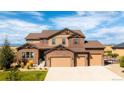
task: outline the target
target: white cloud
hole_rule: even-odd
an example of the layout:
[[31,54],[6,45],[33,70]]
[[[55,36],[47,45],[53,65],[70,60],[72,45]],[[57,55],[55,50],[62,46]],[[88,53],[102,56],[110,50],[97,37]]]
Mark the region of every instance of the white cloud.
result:
[[16,15],[18,13],[11,11],[0,11],[0,14],[12,15]]
[[30,14],[36,16],[43,16],[43,13],[38,12],[34,11],[28,11],[30,12],[26,12],[24,13]]
[[[67,27],[71,29],[78,29],[82,30],[82,32],[86,35],[87,39],[96,40],[98,40],[104,43],[115,43],[124,42],[124,27],[122,26],[117,26],[118,23],[115,22],[118,21],[123,20],[124,16],[124,12],[118,12],[110,11],[112,12],[108,11],[110,12],[102,11],[104,12],[99,11],[95,12],[96,11],[91,12],[87,11],[77,11],[75,15],[65,16],[63,16],[49,19],[53,22],[53,23],[55,27],[59,28],[58,29]],[[109,26],[106,26],[107,25]]]
[[101,41],[101,42],[109,44],[114,43],[119,43],[124,42],[124,27],[122,26],[115,26],[117,27],[106,28],[102,28],[93,33],[88,33],[87,37],[88,36],[87,38],[91,39],[95,38]]
[[20,12],[26,14],[33,16],[31,17],[33,18],[41,21],[45,20],[43,18],[44,14],[40,12],[32,11],[27,11],[29,12],[25,11],[27,12]]
[[124,13],[123,12],[113,11],[77,11],[77,13],[76,11],[77,15],[82,16],[86,16],[84,15],[91,16],[95,16],[99,17],[100,15],[100,17],[107,16],[116,16],[120,13]]
[[74,16],[60,17],[52,18],[51,20],[56,27],[59,28],[68,27],[73,29],[77,29],[86,30],[92,29],[96,27],[102,23],[102,22],[110,20],[109,17],[104,16],[106,17],[89,16],[91,17],[87,16],[76,16],[78,15]]
[[84,11],[77,11],[77,13],[76,11],[77,15],[82,16],[86,15],[86,12]]
[[40,32],[44,29],[48,29],[50,27],[46,25],[42,25],[41,23],[41,25],[28,22],[17,19],[7,19],[5,20],[0,20],[0,37],[2,37],[4,38],[0,38],[0,43],[2,43],[6,36],[7,36],[9,40],[13,43],[24,43],[24,38],[30,33],[37,32],[35,33]]
[[[123,12],[116,12],[112,11],[114,12],[110,12],[102,11],[104,12],[96,11],[98,12],[92,11],[94,12],[82,11],[77,11],[75,15],[65,16],[53,18],[50,19],[57,28],[61,28],[66,27],[77,29],[86,30],[84,31],[96,28],[104,22],[106,22],[110,24],[110,23],[114,22],[120,18],[122,16]],[[120,14],[122,15],[119,15]]]

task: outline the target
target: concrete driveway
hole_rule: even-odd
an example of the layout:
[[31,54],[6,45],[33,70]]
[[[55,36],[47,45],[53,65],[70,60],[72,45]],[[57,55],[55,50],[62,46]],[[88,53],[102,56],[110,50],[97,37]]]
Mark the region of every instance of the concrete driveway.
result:
[[45,79],[45,81],[74,81],[89,80],[123,80],[121,77],[111,71],[107,69],[103,66],[90,66],[88,67],[53,67],[49,68],[47,75]]

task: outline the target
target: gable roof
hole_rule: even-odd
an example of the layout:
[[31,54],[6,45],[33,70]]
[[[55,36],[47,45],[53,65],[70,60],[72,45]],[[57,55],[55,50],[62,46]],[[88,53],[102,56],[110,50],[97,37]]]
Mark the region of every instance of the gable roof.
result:
[[85,41],[85,48],[104,48],[104,45],[98,41]]
[[26,40],[31,39],[37,39],[35,40],[40,39],[47,38],[45,39],[50,38],[51,38],[51,37],[56,35],[62,32],[67,30],[75,34],[79,35],[83,37],[85,37],[83,33],[79,30],[71,30],[66,28],[62,30],[44,30],[40,33],[31,33],[24,39],[28,39]]
[[84,34],[79,30],[71,30],[67,28],[66,27],[65,29],[58,31],[54,34],[50,36],[50,37],[60,34],[61,32],[68,31],[72,32],[74,34],[79,35],[85,38]]
[[26,43],[17,48],[17,50],[24,49],[38,49],[38,47],[33,44],[29,43]]
[[54,46],[56,47],[52,48],[51,49],[46,51],[45,54],[46,54],[58,49],[61,50],[66,50],[70,51],[74,53],[90,53],[83,48],[69,48],[62,45],[57,45],[59,46]]
[[124,42],[113,46],[112,48],[115,49],[117,48],[120,49],[122,48],[123,50],[124,46]]
[[70,48],[65,47],[62,45],[57,45],[59,46],[54,46],[56,47],[52,48],[51,49],[46,51],[45,54],[46,54],[58,49],[63,50],[67,50],[73,52],[75,52],[69,49]]

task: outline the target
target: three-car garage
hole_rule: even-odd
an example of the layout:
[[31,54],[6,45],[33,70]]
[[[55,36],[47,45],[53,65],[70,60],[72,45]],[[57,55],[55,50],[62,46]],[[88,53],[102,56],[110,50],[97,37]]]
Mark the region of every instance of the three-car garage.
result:
[[90,66],[95,66],[93,65],[98,66],[103,65],[103,54],[101,53],[91,53],[87,51],[83,52],[75,52],[68,49],[64,47],[60,46],[61,47],[58,47],[54,49],[52,49],[47,52],[46,51],[45,59],[47,68],[48,67],[75,67],[79,66],[77,67]]

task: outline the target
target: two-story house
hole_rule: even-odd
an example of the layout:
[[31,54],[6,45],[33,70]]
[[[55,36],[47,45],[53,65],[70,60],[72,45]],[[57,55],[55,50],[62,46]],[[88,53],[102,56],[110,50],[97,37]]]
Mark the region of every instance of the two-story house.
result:
[[31,59],[34,61],[34,64],[39,64],[40,60],[44,60],[45,62],[45,66],[50,67],[67,67],[84,66],[100,65],[104,65],[103,59],[104,47],[100,42],[96,41],[86,41],[85,38],[84,34],[79,30],[72,30],[65,28],[65,29],[58,31],[48,30],[44,30],[40,33],[31,33],[25,38],[27,42],[27,43],[17,48],[18,50],[18,58],[19,60],[26,59],[28,60]]

